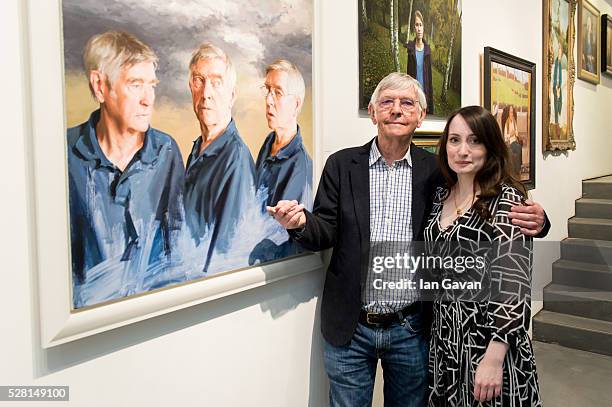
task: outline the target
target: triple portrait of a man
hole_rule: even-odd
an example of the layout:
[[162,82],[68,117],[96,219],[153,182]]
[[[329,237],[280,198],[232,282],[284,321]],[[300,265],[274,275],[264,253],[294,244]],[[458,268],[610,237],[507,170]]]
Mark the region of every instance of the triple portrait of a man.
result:
[[90,36],[82,52],[84,70],[90,93],[97,106],[87,120],[67,130],[67,150],[73,294],[73,308],[94,305],[221,272],[297,254],[300,249],[265,212],[265,207],[281,200],[293,200],[312,206],[312,160],[303,140],[298,119],[305,97],[305,82],[298,66],[288,59],[276,59],[265,64],[258,103],[265,105],[265,120],[270,132],[259,136],[260,145],[257,156],[252,153],[242,137],[242,132],[233,116],[239,80],[231,57],[218,46],[206,40],[193,50],[185,71],[185,91],[190,93],[194,120],[198,129],[190,151],[182,151],[174,137],[154,125],[156,90],[161,84],[156,73],[158,67],[165,63],[146,42],[127,31],[111,30]]

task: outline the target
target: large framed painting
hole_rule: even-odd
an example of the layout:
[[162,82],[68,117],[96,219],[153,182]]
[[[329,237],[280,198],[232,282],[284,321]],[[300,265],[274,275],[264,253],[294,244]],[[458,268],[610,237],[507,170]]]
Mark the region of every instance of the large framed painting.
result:
[[576,0],[543,0],[543,58],[544,62],[542,100],[543,100],[542,143],[543,152],[562,150],[575,150],[576,146],[573,129],[574,102],[573,97],[573,90],[575,79],[574,46],[575,37],[574,24],[574,16],[576,8]]
[[441,133],[444,126],[443,118],[461,106],[461,45],[462,22],[461,1],[457,0],[448,1],[412,0],[405,1],[393,0],[358,0],[359,8],[359,84],[360,88],[359,105],[360,110],[367,110],[371,96],[378,82],[390,72],[404,72],[419,80],[427,99],[427,118],[438,118],[437,132]]
[[578,77],[588,82],[595,84],[599,84],[600,80],[600,28],[600,12],[587,0],[579,0],[578,15]]
[[313,165],[319,165],[315,148],[313,108],[313,21],[315,0],[299,0],[286,9],[266,0],[245,3],[204,1],[193,7],[179,7],[165,0],[132,1],[55,0],[30,8],[28,17],[31,58],[31,83],[37,94],[33,104],[34,188],[38,224],[36,229],[43,346],[52,346],[139,320],[234,293],[320,267],[320,256],[302,251],[265,211],[281,199],[296,199],[308,207],[312,206]]
[[529,189],[535,189],[535,110],[535,92],[536,64],[490,47],[485,47],[484,52],[483,101],[484,107],[491,111],[499,124],[503,138],[509,149],[511,165],[515,176]]
[[601,18],[601,72],[612,76],[612,16],[608,14],[604,14]]

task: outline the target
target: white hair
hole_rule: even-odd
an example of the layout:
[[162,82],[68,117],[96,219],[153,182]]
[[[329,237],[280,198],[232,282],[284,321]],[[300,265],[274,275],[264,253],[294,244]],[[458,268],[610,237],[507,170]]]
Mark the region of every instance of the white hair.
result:
[[[131,34],[119,31],[110,31],[92,36],[88,41],[84,49],[83,56],[83,61],[87,77],[93,71],[98,71],[105,76],[108,86],[112,88],[112,86],[119,76],[121,68],[125,67],[128,68],[139,63],[146,62],[151,62],[156,69],[158,59],[153,50],[148,46]],[[95,94],[91,82],[89,85],[91,92],[95,99]]]
[[374,105],[378,100],[381,92],[388,89],[395,90],[402,90],[413,89],[416,91],[420,109],[420,111],[427,111],[427,102],[426,97],[418,81],[409,75],[404,73],[396,72],[392,72],[385,77],[380,81],[372,94],[369,105]]
[[189,67],[191,76],[194,66],[201,60],[212,59],[217,58],[223,60],[226,66],[226,71],[227,79],[232,88],[236,85],[236,72],[232,61],[226,53],[218,47],[210,43],[203,43],[193,52]]
[[305,83],[302,75],[297,66],[288,60],[282,59],[278,59],[266,67],[266,75],[273,71],[281,71],[287,73],[287,93],[300,97],[300,101],[304,104],[305,90]]

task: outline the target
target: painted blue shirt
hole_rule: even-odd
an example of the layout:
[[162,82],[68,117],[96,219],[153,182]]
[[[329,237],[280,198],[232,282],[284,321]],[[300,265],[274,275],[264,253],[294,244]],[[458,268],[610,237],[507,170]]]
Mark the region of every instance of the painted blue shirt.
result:
[[275,137],[275,132],[271,132],[266,138],[259,152],[256,164],[256,178],[257,192],[266,189],[265,205],[274,206],[281,200],[295,200],[306,205],[307,210],[312,207],[312,161],[303,144],[300,130],[298,125],[297,135],[288,144],[279,150],[275,156],[269,156]]
[[96,125],[100,118],[100,110],[92,113],[88,121],[67,131],[67,148],[73,284],[73,301],[76,308],[126,296],[166,285],[171,282],[161,276],[169,262],[183,222],[182,192],[184,177],[183,161],[177,144],[169,135],[152,128],[146,131],[143,145],[123,171],[110,162],[101,149],[96,134]]
[[[266,221],[272,224],[264,228],[266,233],[261,234],[261,239],[253,248],[249,256],[249,264],[263,263],[296,254],[302,251],[301,247],[290,238],[285,229],[268,216],[265,210],[265,205],[274,206],[281,200],[294,200],[304,204],[307,209],[312,210],[312,161],[304,147],[299,126],[297,133],[289,143],[278,151],[274,157],[269,155],[276,136],[275,132],[271,132],[266,138],[259,152],[256,164],[256,175],[257,195],[261,208],[261,212]],[[270,237],[276,235],[275,240]]]
[[203,140],[200,136],[195,141],[186,167],[184,200],[186,219],[193,237],[198,245],[204,237],[209,243],[203,270],[206,273],[214,252],[225,253],[229,251],[232,239],[237,231],[236,226],[249,207],[254,203],[254,163],[249,150],[242,140],[232,118],[224,132],[208,145],[200,155],[199,151]]
[[425,89],[424,78],[424,72],[423,68],[424,60],[424,50],[417,50],[415,51],[416,57],[416,78],[417,80],[420,84],[422,89]]

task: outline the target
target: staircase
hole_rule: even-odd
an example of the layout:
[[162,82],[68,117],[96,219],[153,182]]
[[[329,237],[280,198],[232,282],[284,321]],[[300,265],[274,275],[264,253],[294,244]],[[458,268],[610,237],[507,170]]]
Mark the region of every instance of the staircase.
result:
[[533,319],[534,340],[557,343],[563,346],[612,356],[612,176],[598,178],[583,181],[583,196],[576,201],[576,215],[568,221],[568,238],[561,242],[561,258],[552,265],[553,282],[544,288],[544,308]]

